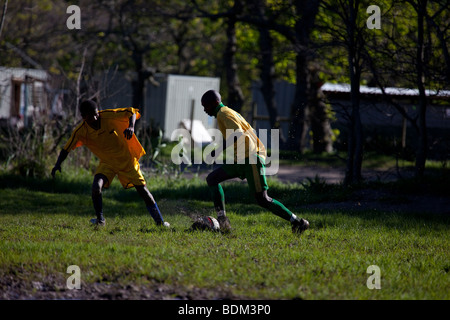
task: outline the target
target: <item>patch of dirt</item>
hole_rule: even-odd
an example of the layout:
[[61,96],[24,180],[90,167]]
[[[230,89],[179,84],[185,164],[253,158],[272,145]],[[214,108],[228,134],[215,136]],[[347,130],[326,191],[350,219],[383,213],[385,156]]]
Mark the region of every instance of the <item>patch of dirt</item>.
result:
[[34,278],[34,276],[14,275],[10,275],[0,277],[0,300],[240,300],[249,298],[234,295],[221,288],[210,290],[193,287],[184,288],[179,286],[175,287],[160,283],[155,283],[144,285],[139,285],[133,284],[123,285],[115,283],[105,283],[81,284],[81,289],[68,289],[66,285],[66,279],[61,278],[49,277],[42,278],[36,275],[35,280],[28,280]]

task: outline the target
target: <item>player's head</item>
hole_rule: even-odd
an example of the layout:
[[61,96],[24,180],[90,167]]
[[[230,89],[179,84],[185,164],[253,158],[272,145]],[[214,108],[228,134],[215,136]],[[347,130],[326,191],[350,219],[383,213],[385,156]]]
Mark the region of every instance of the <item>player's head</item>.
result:
[[98,117],[99,117],[98,106],[95,101],[91,100],[85,100],[80,104],[79,108],[81,115],[84,120],[89,122],[92,121],[97,121]]
[[221,102],[221,97],[220,93],[214,90],[208,90],[208,91],[204,93],[201,99],[201,102],[204,108],[205,113],[206,113],[211,116],[213,115],[214,111],[216,108]]

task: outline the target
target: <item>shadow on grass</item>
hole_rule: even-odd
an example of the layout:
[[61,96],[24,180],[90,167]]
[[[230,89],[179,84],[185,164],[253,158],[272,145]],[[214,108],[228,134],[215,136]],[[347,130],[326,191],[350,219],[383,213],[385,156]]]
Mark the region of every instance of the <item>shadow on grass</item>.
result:
[[75,193],[79,194],[82,193],[91,194],[91,182],[85,179],[73,180],[75,179],[62,179],[58,177],[54,179],[50,178],[41,178],[41,179],[10,174],[0,174],[0,189],[17,189],[22,188],[35,191],[39,191],[53,193]]
[[[300,207],[309,204],[352,200],[352,193],[356,190],[363,188],[370,188],[392,192],[394,199],[396,193],[419,194],[427,193],[442,196],[448,195],[448,175],[435,175],[418,181],[413,179],[387,183],[375,182],[349,187],[341,185],[328,184],[319,179],[313,179],[301,184],[288,184],[269,180],[269,196],[281,202],[289,209],[300,216],[311,214],[317,217],[325,217],[317,219],[314,228],[323,228],[332,215],[343,215],[363,218],[369,220],[375,219],[379,223],[383,224],[387,216],[391,217],[395,216],[402,220],[413,219],[418,219],[424,222],[436,221],[448,224],[449,216],[378,211],[369,209],[356,211],[340,209],[304,209]],[[49,213],[66,213],[87,216],[93,216],[93,211],[91,197],[91,176],[76,178],[36,179],[4,174],[0,178],[1,207],[3,212],[29,213],[32,207],[36,212]],[[205,213],[212,212],[213,206],[209,189],[205,181],[198,179],[159,177],[150,177],[148,181],[148,187],[155,199],[160,204],[172,200],[178,201],[164,216],[179,214],[180,210],[195,210]],[[120,215],[148,215],[144,203],[134,189],[124,190],[116,179],[110,189],[105,190],[103,199],[105,210],[109,216]],[[252,215],[265,210],[257,205],[255,200],[250,193],[246,182],[233,180],[222,184],[224,190],[227,207],[240,215]],[[202,210],[203,202],[210,204]],[[193,203],[187,204],[191,200],[200,202],[200,204]]]

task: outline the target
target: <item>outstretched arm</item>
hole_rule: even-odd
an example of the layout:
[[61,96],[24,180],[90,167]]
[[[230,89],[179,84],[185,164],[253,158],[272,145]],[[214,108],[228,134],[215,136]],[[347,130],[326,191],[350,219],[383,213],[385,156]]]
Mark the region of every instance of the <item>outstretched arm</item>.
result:
[[63,161],[67,158],[68,153],[66,150],[62,149],[59,155],[54,167],[51,172],[52,177],[54,178],[57,170],[58,171],[61,172],[61,165]]
[[126,139],[131,139],[134,133],[134,129],[136,118],[136,114],[133,114],[129,119],[129,126],[128,128],[123,131],[125,132],[123,132]]

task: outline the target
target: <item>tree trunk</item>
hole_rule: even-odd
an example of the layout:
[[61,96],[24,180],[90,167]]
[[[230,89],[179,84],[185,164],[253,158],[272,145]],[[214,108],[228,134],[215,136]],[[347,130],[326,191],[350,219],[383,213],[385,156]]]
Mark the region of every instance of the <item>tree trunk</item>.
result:
[[296,86],[294,99],[291,108],[290,119],[291,117],[287,147],[290,150],[294,150],[303,153],[305,148],[305,141],[307,129],[308,127],[305,122],[306,118],[308,85],[307,78],[308,77],[307,58],[305,54],[297,53],[296,60]]
[[224,65],[226,69],[226,76],[227,84],[229,89],[228,96],[228,105],[236,111],[241,112],[244,100],[244,97],[241,89],[237,72],[237,65],[235,60],[235,56],[237,48],[236,31],[235,27],[236,19],[232,17],[230,17],[227,22],[226,32],[227,36],[227,42],[225,51],[224,56]]
[[419,101],[420,99],[418,118],[418,146],[416,152],[415,174],[419,179],[423,176],[425,169],[425,164],[427,156],[427,150],[428,146],[427,141],[426,115],[427,101],[424,82],[424,40],[424,20],[427,4],[427,0],[423,0],[417,2],[418,26],[418,32],[416,64],[417,76],[417,82],[419,93]]
[[140,53],[135,51],[133,54],[133,59],[135,66],[136,77],[133,81],[132,103],[134,108],[141,108],[143,112],[144,102],[145,77],[143,69],[143,57]]
[[359,6],[359,0],[355,3],[351,0],[349,3],[349,20],[347,24],[348,44],[348,53],[349,69],[351,85],[351,104],[352,108],[351,117],[351,121],[349,125],[348,148],[347,163],[346,172],[344,180],[344,184],[350,184],[360,182],[362,178],[361,174],[363,153],[363,143],[362,126],[360,116],[360,81],[361,71],[359,63],[358,54],[362,45],[358,40],[359,36],[357,33],[356,19]]
[[321,89],[322,84],[318,76],[318,70],[314,67],[310,68],[309,93],[308,104],[310,109],[309,120],[311,126],[313,145],[313,153],[319,154],[324,152],[328,153],[332,152],[333,147],[332,144],[332,131],[329,119],[329,114],[328,107],[325,101],[325,97]]
[[301,153],[305,151],[308,128],[306,121],[308,118],[308,96],[309,86],[308,82],[309,74],[308,66],[311,58],[311,53],[307,49],[310,44],[310,35],[315,23],[315,19],[321,1],[317,0],[294,0],[295,9],[299,17],[295,25],[295,38],[294,45],[296,52],[296,87],[294,100],[291,106],[291,120],[287,145],[287,149],[299,151]]
[[[275,99],[274,79],[275,73],[275,69],[273,55],[273,44],[266,15],[266,5],[264,0],[254,0],[251,5],[251,9],[254,11],[260,22],[257,27],[259,35],[259,45],[261,54],[261,58],[259,62],[260,73],[260,77],[262,84],[261,91],[269,116],[270,125],[272,129],[279,129],[280,125],[278,121],[278,112]],[[280,140],[283,140],[282,136]]]
[[260,62],[261,74],[260,76],[262,83],[261,91],[266,105],[267,110],[269,114],[271,128],[278,129],[280,126],[278,119],[278,112],[275,99],[274,78],[274,73],[273,48],[272,39],[269,32],[268,28],[259,28],[259,41],[261,52],[262,57]]

